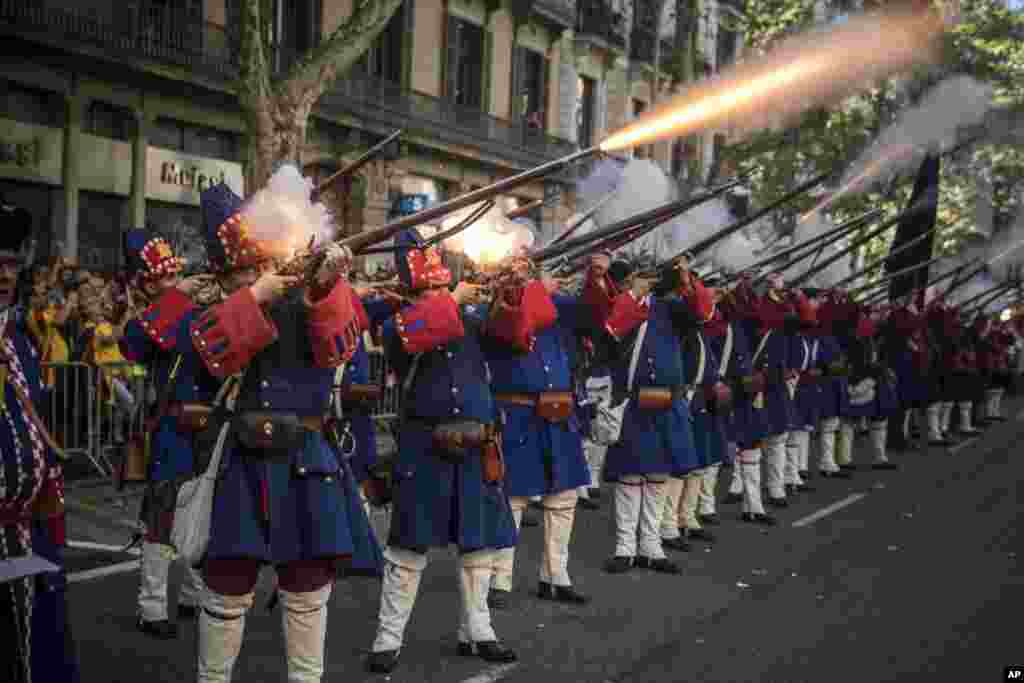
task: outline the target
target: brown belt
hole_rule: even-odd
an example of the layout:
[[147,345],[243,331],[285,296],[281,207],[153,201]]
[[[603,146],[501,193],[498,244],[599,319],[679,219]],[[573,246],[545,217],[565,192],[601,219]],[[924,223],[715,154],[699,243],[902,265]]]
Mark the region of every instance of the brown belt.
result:
[[325,421],[323,417],[315,416],[311,416],[307,417],[300,417],[299,420],[303,428],[318,433],[322,433],[325,425]]
[[509,394],[496,394],[494,397],[496,401],[516,405],[527,407],[533,407],[537,405],[538,397],[534,395],[511,393]]

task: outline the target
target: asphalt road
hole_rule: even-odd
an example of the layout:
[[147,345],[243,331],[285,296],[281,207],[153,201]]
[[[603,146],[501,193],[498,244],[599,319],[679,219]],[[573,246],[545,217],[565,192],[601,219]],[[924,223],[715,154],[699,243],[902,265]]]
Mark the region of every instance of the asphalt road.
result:
[[[715,529],[720,542],[673,555],[685,567],[683,576],[666,576],[640,570],[614,577],[601,572],[600,565],[612,550],[611,508],[578,512],[570,570],[578,589],[593,596],[590,606],[575,608],[536,601],[529,593],[535,589],[541,529],[525,528],[513,605],[493,617],[500,637],[519,652],[520,662],[500,667],[454,655],[457,599],[452,554],[438,551],[424,578],[399,668],[388,678],[363,673],[361,661],[374,636],[380,584],[370,578],[338,581],[331,603],[326,680],[438,683],[549,682],[624,683],[694,681],[1001,681],[1004,666],[1024,663],[1018,619],[1024,602],[1020,525],[1024,495],[1024,462],[1018,453],[1024,422],[1014,419],[951,451],[938,449],[892,454],[904,466],[900,472],[860,471],[852,481],[814,480],[817,489],[778,514],[780,526],[768,530],[739,523],[737,506],[722,506],[723,525]],[[133,630],[137,577],[132,556],[115,551],[128,539],[132,506],[112,511],[101,490],[72,493],[71,540],[102,545],[109,550],[80,548],[69,551],[73,627],[85,681],[167,683],[194,679],[194,624],[184,622],[177,641],[153,641]],[[264,610],[270,576],[263,576],[234,680],[262,682],[286,680],[279,614]],[[1013,417],[1024,405],[1018,400],[1006,408]],[[859,443],[857,454],[866,463],[866,447]]]

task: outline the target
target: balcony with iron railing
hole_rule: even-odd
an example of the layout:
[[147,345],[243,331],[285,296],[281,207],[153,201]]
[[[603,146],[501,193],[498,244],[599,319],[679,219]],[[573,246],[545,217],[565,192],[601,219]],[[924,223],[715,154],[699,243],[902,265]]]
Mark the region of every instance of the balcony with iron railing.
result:
[[[237,58],[221,25],[188,23],[175,13],[131,12],[120,10],[104,13],[73,8],[74,2],[61,7],[30,5],[24,0],[0,0],[0,34],[124,64],[180,67],[182,79],[197,76],[227,90],[238,73]],[[350,74],[339,79],[319,101],[318,113],[328,118],[336,116],[359,119],[366,124],[384,129],[401,127],[440,142],[476,148],[490,156],[521,166],[531,166],[573,152],[576,145],[521,124],[493,117],[482,111],[461,107],[448,100],[416,92],[386,81]],[[270,61],[283,72],[294,58],[281,53]]]
[[619,12],[613,9],[607,0],[577,0],[576,38],[580,41],[590,41],[606,48],[612,48],[625,51],[628,33],[624,16]]

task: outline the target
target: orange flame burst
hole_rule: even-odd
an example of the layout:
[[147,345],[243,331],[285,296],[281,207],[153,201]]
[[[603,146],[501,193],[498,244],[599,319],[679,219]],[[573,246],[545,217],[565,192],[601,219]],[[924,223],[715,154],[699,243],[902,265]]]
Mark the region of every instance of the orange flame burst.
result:
[[752,129],[775,125],[807,109],[834,101],[874,81],[937,58],[937,37],[942,33],[942,19],[932,14],[914,15],[902,11],[862,16],[830,31],[817,31],[784,44],[762,59],[734,67],[709,82],[700,84],[676,97],[672,101],[612,135],[599,145],[602,151],[609,152],[714,128]]

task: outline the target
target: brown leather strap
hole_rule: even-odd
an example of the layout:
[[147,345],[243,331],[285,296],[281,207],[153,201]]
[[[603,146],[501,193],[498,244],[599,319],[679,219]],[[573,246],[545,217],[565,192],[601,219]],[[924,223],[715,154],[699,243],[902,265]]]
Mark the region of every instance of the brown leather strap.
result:
[[528,407],[533,407],[537,405],[537,397],[525,394],[517,394],[511,393],[509,394],[496,394],[494,397],[496,401],[516,405]]

